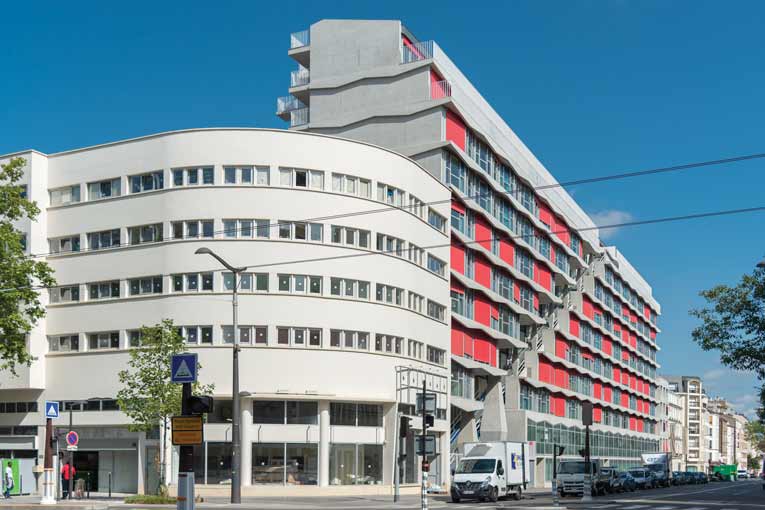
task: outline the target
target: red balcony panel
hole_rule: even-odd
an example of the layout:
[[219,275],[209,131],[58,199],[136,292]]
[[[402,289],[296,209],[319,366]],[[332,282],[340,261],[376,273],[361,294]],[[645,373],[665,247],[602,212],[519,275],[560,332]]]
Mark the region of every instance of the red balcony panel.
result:
[[613,366],[613,370],[612,379],[618,382],[622,381],[621,380],[621,376],[622,372],[620,368],[616,366]]
[[551,228],[556,224],[553,218],[553,215],[550,209],[545,203],[541,201],[537,201],[539,218],[540,220]]
[[476,243],[480,245],[490,252],[492,247],[493,232],[488,222],[482,216],[476,215],[475,232],[475,237]]
[[565,368],[561,367],[555,367],[555,385],[565,389],[569,389],[569,374]]
[[478,322],[487,326],[491,325],[490,319],[491,315],[491,310],[492,306],[488,299],[482,295],[476,292],[475,297],[475,304],[474,319]]
[[462,274],[466,273],[465,272],[465,252],[466,248],[458,243],[452,242],[450,250],[450,260],[451,268]]
[[451,351],[453,355],[460,356],[464,356],[464,332],[460,330],[453,327],[451,331]]
[[440,99],[450,96],[445,85],[443,78],[431,68],[430,73],[431,99]]
[[551,395],[550,400],[551,410],[555,416],[561,417],[565,417],[566,398],[563,396]]
[[625,345],[629,345],[629,332],[626,328],[626,327],[622,329],[622,333],[621,338],[622,336],[622,341]]
[[539,379],[542,382],[550,384],[554,384],[554,369],[552,363],[546,360],[539,359],[538,363]]
[[657,334],[656,333],[654,330],[651,330],[650,333],[650,338],[655,341],[656,339]]
[[602,422],[602,408],[598,406],[594,406],[593,409],[593,420],[598,423]]
[[644,432],[644,420],[642,419],[638,419],[636,420],[637,424],[637,431],[640,432]]
[[460,202],[453,197],[452,199],[451,206],[452,209],[462,214],[466,214],[466,209],[465,205]]
[[635,417],[631,416],[629,418],[629,430],[634,431],[638,430],[637,429],[637,421]]
[[613,396],[613,391],[611,386],[609,385],[604,385],[603,390],[603,400],[607,401],[608,402],[612,402]]
[[584,295],[582,301],[583,312],[585,316],[593,320],[594,320],[594,313],[593,304],[591,300]]
[[608,340],[604,338],[602,341],[602,348],[603,352],[609,356],[611,356],[613,351],[612,344],[611,340]]
[[620,405],[623,407],[628,408],[629,406],[629,396],[628,394],[623,392],[621,395],[621,400]]
[[450,110],[446,109],[446,128],[445,132],[447,141],[453,141],[460,149],[465,150],[466,134],[466,128],[465,124],[459,116]]
[[633,334],[631,334],[630,337],[630,345],[633,349],[637,349],[637,336]]
[[538,311],[539,309],[539,297],[537,293],[535,292],[533,292],[533,306],[534,310]]
[[651,311],[650,307],[646,304],[644,306],[644,316],[646,320],[646,321],[650,322],[651,316]]
[[503,236],[499,242],[499,254],[500,258],[510,266],[514,266],[514,245],[510,241],[510,240]]
[[629,351],[623,350],[622,353],[622,361],[623,361],[628,364],[630,360],[630,355]]
[[579,320],[572,315],[570,315],[569,326],[569,331],[572,336],[579,338],[580,336],[580,329]]
[[622,371],[621,378],[621,383],[626,386],[630,385],[629,384],[629,375],[626,371]]
[[463,286],[457,281],[453,279],[450,282],[450,290],[463,294],[465,293],[465,290]]
[[535,261],[534,280],[540,285],[550,292],[551,288],[551,272],[548,267],[544,264],[540,263],[539,261]]
[[634,376],[630,376],[630,389],[637,391],[637,380]]
[[479,255],[475,256],[474,273],[474,280],[481,285],[489,289],[491,288],[491,263],[485,258]]
[[603,385],[602,383],[598,381],[594,381],[593,384],[593,397],[597,399],[602,399],[603,397]]
[[516,281],[514,281],[513,284],[514,298],[516,302],[520,302],[520,284]]
[[[496,359],[496,347],[493,341],[487,338],[481,337],[475,337],[475,344],[474,359],[485,363],[492,364],[492,359]],[[491,355],[493,351],[495,355]]]
[[616,321],[614,321],[613,326],[613,332],[615,336],[620,337],[622,333],[622,328],[620,324]]
[[552,230],[566,245],[570,245],[570,235],[568,227],[566,223],[561,217],[555,216],[555,224]]
[[636,314],[630,311],[630,322],[635,323],[637,323],[638,319]]
[[557,337],[555,343],[555,352],[557,357],[565,359],[569,348],[568,342],[561,337]]

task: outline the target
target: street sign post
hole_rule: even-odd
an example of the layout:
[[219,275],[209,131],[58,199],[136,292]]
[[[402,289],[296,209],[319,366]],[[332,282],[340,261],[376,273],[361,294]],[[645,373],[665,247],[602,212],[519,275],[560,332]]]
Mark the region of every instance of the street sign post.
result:
[[67,451],[77,451],[78,447],[79,437],[78,433],[75,431],[70,431],[66,434],[65,438],[67,445]]
[[59,402],[55,401],[46,401],[44,409],[46,419],[52,419],[59,418]]
[[587,400],[582,403],[582,421],[585,426],[585,443],[584,447],[585,467],[582,501],[585,502],[592,502],[592,467],[590,449],[590,427],[593,423],[593,404]]
[[172,428],[172,445],[199,445],[203,443],[203,424],[202,415],[196,416],[174,416],[171,418]]
[[197,381],[197,353],[183,353],[174,355],[171,358],[171,382],[184,384],[185,383],[193,383]]

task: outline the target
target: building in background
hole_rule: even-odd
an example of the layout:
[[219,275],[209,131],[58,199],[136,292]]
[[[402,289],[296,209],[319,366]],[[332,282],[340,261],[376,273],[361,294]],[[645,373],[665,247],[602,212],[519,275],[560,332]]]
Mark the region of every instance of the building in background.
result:
[[[438,456],[433,462],[432,482],[443,484],[449,474],[449,279],[445,263],[449,256],[449,188],[410,159],[370,144],[306,133],[251,129],[203,129],[165,133],[48,155],[30,151],[0,157],[3,163],[15,155],[27,160],[23,183],[42,211],[37,222],[18,225],[27,235],[27,252],[48,259],[59,285],[43,295],[48,313],[28,338],[35,361],[14,377],[3,371],[0,389],[0,441],[11,457],[22,458],[24,492],[34,491],[33,465],[43,463],[44,400],[62,401],[62,416],[53,422],[59,432],[67,431],[70,415],[81,442],[73,460],[79,475],[89,474],[92,490],[123,492],[156,491],[159,432],[147,434],[128,431],[129,421],[114,401],[120,386],[116,373],[125,368],[130,350],[141,346],[140,327],[172,318],[192,351],[199,354],[202,382],[215,384],[215,411],[207,419],[204,445],[196,449],[195,476],[204,493],[228,493],[231,459],[231,354],[235,336],[240,342],[243,495],[287,487],[317,495],[328,485],[351,492],[379,493],[392,485],[399,413],[412,416],[412,428],[400,444],[407,457],[401,468],[403,483],[417,485],[419,474],[413,439],[422,422],[414,414],[415,397],[423,382],[438,396],[435,425]],[[201,246],[211,248],[236,266],[253,266],[242,274],[239,296],[239,330],[234,332],[231,320],[232,277],[209,257],[193,254]],[[393,192],[397,200],[417,199],[429,204],[418,211],[403,210],[376,191]],[[175,480],[177,452],[168,450],[167,480]],[[357,214],[383,208],[385,213]]]
[[701,377],[692,376],[665,376],[669,383],[670,391],[675,393],[681,399],[683,412],[683,449],[682,453],[684,470],[689,471],[707,471],[708,459],[706,452],[707,448],[704,442],[708,440],[706,409],[708,398],[703,390]]
[[[541,486],[551,479],[553,443],[566,446],[565,456],[576,457],[583,444],[582,402],[594,403],[593,454],[621,468],[641,463],[640,453],[660,451],[660,438],[656,416],[657,320],[660,310],[649,285],[616,248],[604,246],[592,221],[433,40],[419,40],[398,21],[352,20],[321,20],[302,32],[292,34],[289,55],[298,66],[290,75],[289,95],[277,100],[277,113],[295,130],[337,135],[385,146],[412,158],[451,190],[450,225],[451,253],[448,259],[428,259],[428,266],[443,267],[450,261],[451,323],[451,450],[458,456],[461,442],[483,439],[530,440],[535,446],[535,459],[528,459],[535,485]],[[375,190],[377,199],[416,213],[425,209],[427,200],[381,182]],[[440,228],[447,220],[435,214],[427,220]],[[409,257],[422,257],[416,249]]]
[[710,464],[737,464],[740,469],[747,469],[748,457],[756,455],[756,450],[746,438],[746,428],[748,420],[744,415],[737,413],[731,404],[722,398],[709,399],[708,408],[709,422],[716,425],[714,432],[714,441],[710,440],[710,447],[713,443],[717,449],[708,456]]

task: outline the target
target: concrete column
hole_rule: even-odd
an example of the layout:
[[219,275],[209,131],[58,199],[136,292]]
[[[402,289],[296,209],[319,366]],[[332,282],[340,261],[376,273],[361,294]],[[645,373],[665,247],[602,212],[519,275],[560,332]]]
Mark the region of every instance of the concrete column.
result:
[[319,486],[326,487],[329,485],[330,436],[330,402],[325,400],[319,401]]
[[399,440],[396,434],[397,408],[397,404],[384,404],[383,433],[384,440],[383,447],[383,465],[382,470],[383,485],[392,486],[394,482],[395,456],[396,442]]
[[250,486],[252,483],[252,450],[253,430],[252,407],[252,400],[248,399],[242,399],[241,404],[241,422],[240,426],[241,434],[241,476],[242,486]]
[[490,441],[494,440],[498,441],[507,440],[508,430],[506,412],[501,389],[500,378],[491,377],[489,381],[491,385],[487,392],[484,404],[484,409],[481,420],[481,441]]
[[137,490],[138,494],[144,494],[146,490],[145,485],[145,478],[147,458],[146,459],[145,436],[146,438],[145,432],[139,432],[137,442]]

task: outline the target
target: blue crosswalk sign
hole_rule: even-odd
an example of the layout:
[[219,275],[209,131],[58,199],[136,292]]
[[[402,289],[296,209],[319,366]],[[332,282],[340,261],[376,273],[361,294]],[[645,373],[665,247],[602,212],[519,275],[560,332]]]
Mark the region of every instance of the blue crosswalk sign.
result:
[[197,353],[184,353],[171,356],[171,381],[174,383],[192,383],[197,381]]
[[59,402],[55,401],[46,401],[44,409],[45,417],[51,419],[59,417]]

